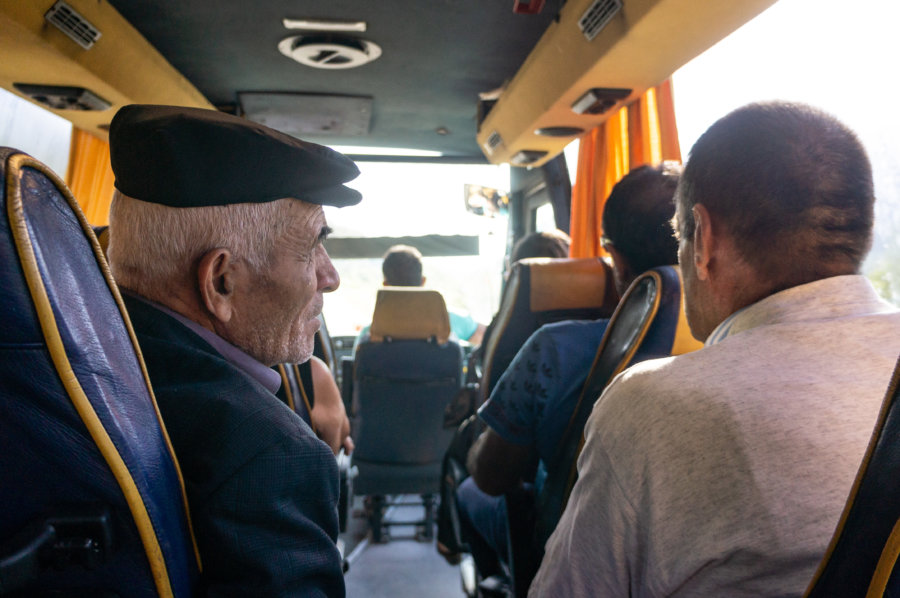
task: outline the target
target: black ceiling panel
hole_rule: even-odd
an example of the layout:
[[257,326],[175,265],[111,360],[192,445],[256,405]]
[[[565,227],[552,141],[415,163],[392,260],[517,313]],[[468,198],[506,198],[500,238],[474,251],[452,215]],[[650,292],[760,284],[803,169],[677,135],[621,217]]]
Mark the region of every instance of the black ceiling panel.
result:
[[[481,156],[475,140],[477,94],[497,88],[512,77],[556,14],[563,1],[549,1],[539,15],[523,15],[512,13],[513,0],[306,0],[111,0],[112,5],[215,105],[235,106],[238,92],[299,92],[373,97],[371,131],[366,137],[311,139],[332,144],[404,147],[439,151],[449,156]],[[298,32],[283,28],[282,18],[366,21],[368,31],[349,35],[374,42],[382,48],[382,57],[366,65],[348,70],[319,70],[299,64],[278,52],[277,42]],[[441,126],[450,132],[443,136],[435,132]]]

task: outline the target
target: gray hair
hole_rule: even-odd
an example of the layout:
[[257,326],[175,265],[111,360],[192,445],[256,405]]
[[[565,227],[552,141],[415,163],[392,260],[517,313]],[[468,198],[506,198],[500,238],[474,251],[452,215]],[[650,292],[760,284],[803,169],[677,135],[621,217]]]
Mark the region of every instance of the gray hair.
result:
[[199,259],[212,248],[227,248],[236,259],[244,261],[256,272],[262,272],[269,266],[277,240],[286,234],[292,219],[288,216],[293,199],[285,199],[264,203],[252,203],[186,208],[175,208],[139,200],[116,191],[110,209],[110,240],[108,254],[113,275],[119,284],[147,298],[161,302],[166,295],[189,282],[189,278]]

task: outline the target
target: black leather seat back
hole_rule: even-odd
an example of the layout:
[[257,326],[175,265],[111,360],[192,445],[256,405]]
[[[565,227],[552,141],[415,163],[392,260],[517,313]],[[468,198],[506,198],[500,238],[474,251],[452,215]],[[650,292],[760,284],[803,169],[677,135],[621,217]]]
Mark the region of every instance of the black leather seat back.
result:
[[[73,542],[87,550],[73,550],[71,559],[52,547],[39,553],[34,570],[16,581],[23,595],[34,596],[58,590],[66,595],[76,589],[83,595],[134,597],[191,597],[198,577],[198,561],[191,535],[181,477],[155,403],[131,326],[97,241],[66,186],[42,164],[15,150],[3,147],[0,151],[2,222],[0,226],[0,378],[4,382],[0,400],[0,557],[6,577],[3,590],[10,590],[9,551],[36,529],[50,529],[60,542]],[[63,559],[58,569],[48,561]],[[86,559],[91,568],[77,566]]]
[[851,596],[879,597],[883,596],[900,597],[900,568],[896,567],[900,548],[900,359],[897,364],[869,445],[843,513],[825,556],[805,595],[808,598],[841,598]]

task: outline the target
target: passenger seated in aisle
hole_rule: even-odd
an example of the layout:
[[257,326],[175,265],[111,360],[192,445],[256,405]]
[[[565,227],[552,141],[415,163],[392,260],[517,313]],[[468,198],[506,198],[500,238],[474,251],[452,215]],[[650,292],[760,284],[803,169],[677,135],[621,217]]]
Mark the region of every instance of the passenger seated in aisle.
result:
[[[456,492],[462,516],[501,558],[506,559],[506,512],[503,494],[518,485],[533,468],[536,460],[547,461],[554,455],[590,370],[608,321],[603,319],[591,321],[571,321],[545,325],[531,336],[516,356],[478,413],[488,426],[470,450],[468,464],[470,476]],[[673,197],[681,167],[673,162],[657,166],[642,166],[627,174],[613,189],[605,205],[603,217],[604,245],[614,257],[613,275],[620,296],[636,275],[652,267],[673,264],[677,259],[677,243],[672,235],[669,223],[674,213]],[[482,559],[475,553],[476,562]]]
[[[383,286],[414,287],[425,286],[426,279],[423,275],[422,255],[416,248],[405,245],[395,245],[388,250],[383,259],[382,269],[384,278]],[[466,341],[473,346],[480,344],[486,328],[484,324],[479,323],[467,314],[461,314],[448,310],[451,331],[458,340]],[[360,332],[354,344],[354,353],[359,344],[369,333],[370,325],[366,325]]]
[[359,202],[359,193],[342,185],[359,174],[351,160],[327,148],[304,142],[246,120],[211,110],[133,105],[120,109],[110,125],[110,152],[117,190],[111,206],[109,261],[125,300],[163,418],[183,472],[188,503],[201,559],[204,596],[324,596],[339,598],[345,596],[341,557],[337,548],[338,469],[333,453],[296,414],[274,396],[281,382],[271,365],[306,361],[311,356],[324,294],[337,288],[340,280],[322,244],[328,231],[321,205],[347,206]]
[[578,479],[531,588],[530,596],[800,596],[810,581],[837,524],[866,447],[900,348],[900,311],[882,301],[859,269],[871,243],[874,199],[870,162],[854,133],[831,116],[804,105],[778,102],[745,106],[717,121],[694,145],[676,194],[676,220],[688,322],[696,338],[706,340],[702,351],[641,363],[618,375],[597,401],[585,430],[586,442],[578,462]]

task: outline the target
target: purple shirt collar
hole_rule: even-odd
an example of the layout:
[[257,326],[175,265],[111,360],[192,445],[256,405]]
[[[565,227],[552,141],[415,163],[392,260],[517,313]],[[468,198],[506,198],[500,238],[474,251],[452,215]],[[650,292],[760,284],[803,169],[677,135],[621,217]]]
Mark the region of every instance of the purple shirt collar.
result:
[[204,327],[167,307],[134,293],[122,290],[124,293],[151,306],[176,319],[212,346],[227,361],[261,384],[274,395],[281,386],[281,376],[271,368],[261,363],[240,349]]

